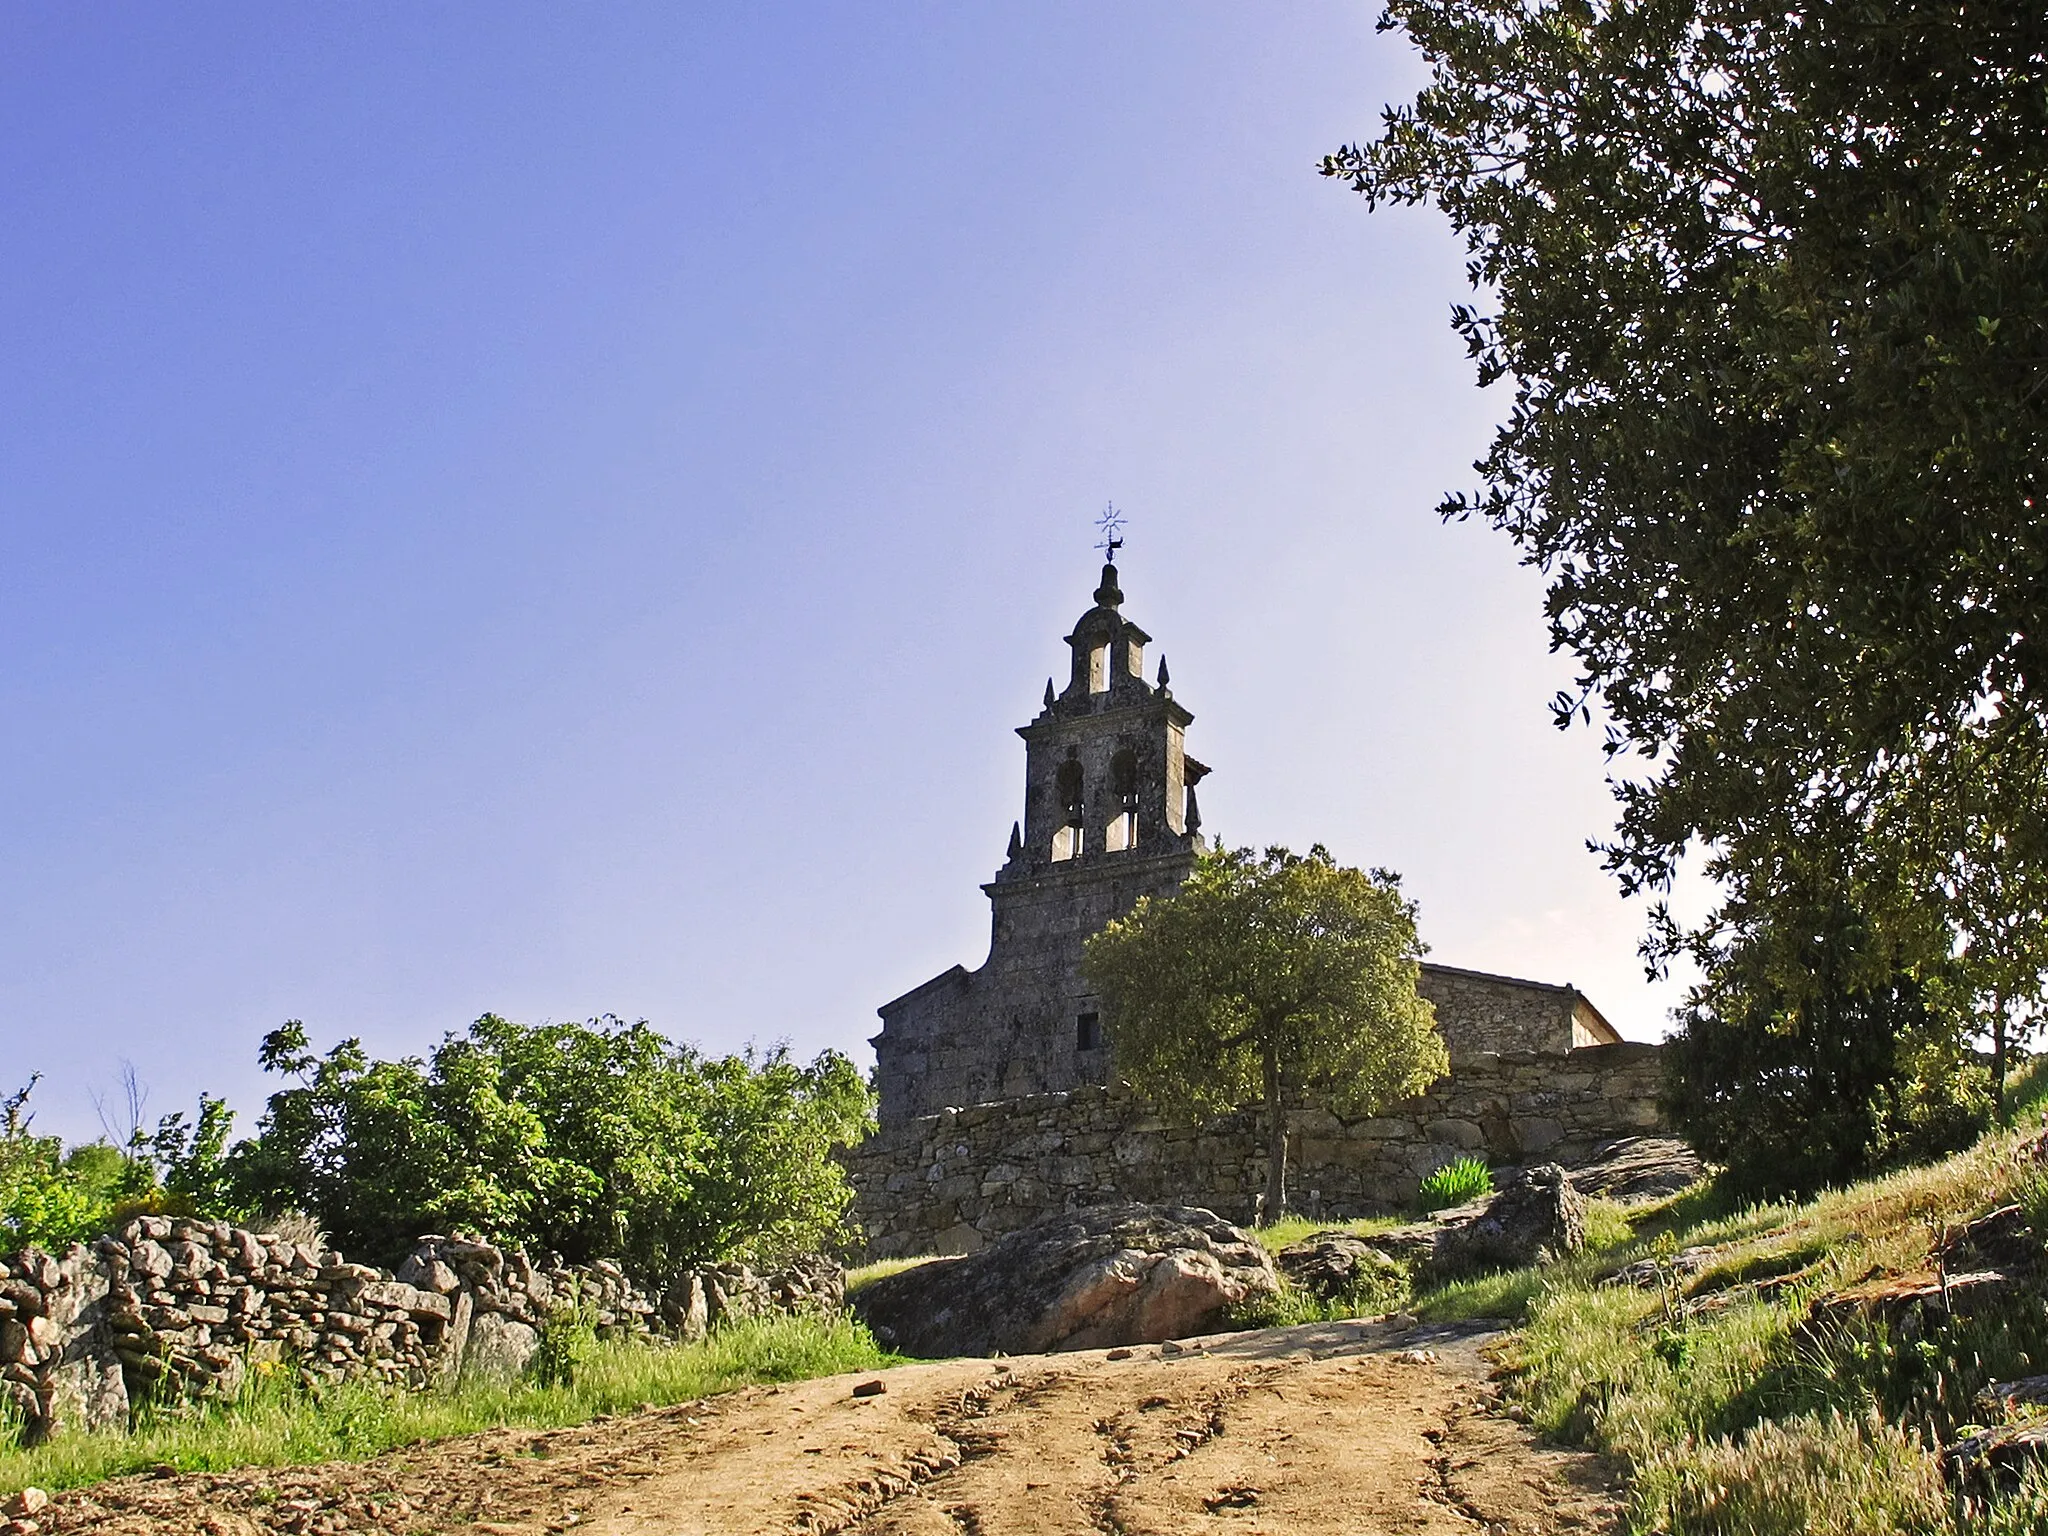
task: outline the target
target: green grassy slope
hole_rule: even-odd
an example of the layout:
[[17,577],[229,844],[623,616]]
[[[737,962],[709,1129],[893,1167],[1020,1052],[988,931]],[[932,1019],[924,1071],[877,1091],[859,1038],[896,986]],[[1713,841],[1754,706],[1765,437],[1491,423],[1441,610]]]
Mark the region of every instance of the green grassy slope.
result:
[[700,1344],[590,1343],[566,1385],[469,1383],[453,1390],[396,1394],[365,1384],[342,1385],[311,1394],[293,1389],[282,1376],[252,1376],[248,1389],[231,1402],[145,1414],[133,1433],[61,1434],[39,1448],[0,1450],[0,1497],[30,1485],[53,1491],[160,1466],[192,1472],[366,1458],[400,1446],[495,1427],[553,1428],[583,1423],[598,1415],[686,1402],[745,1385],[810,1378],[895,1364],[861,1325],[840,1318],[774,1316],[716,1330]]
[[[1616,1456],[1630,1470],[1635,1531],[1770,1536],[1775,1533],[2048,1532],[2048,1478],[2032,1471],[2021,1486],[1956,1488],[1943,1481],[1937,1450],[1962,1434],[2012,1417],[1977,1401],[1984,1386],[2048,1371],[2048,1264],[2011,1284],[1989,1284],[1989,1301],[1952,1309],[1851,1303],[1955,1278],[1944,1254],[1968,1261],[1956,1238],[1966,1222],[2012,1203],[2021,1206],[2037,1239],[2048,1234],[2048,1171],[2038,1159],[2048,1072],[2037,1072],[2022,1097],[2021,1130],[1991,1133],[1965,1154],[1798,1203],[1722,1210],[1704,1188],[1631,1213],[1626,1239],[1542,1274],[1523,1273],[1415,1301],[1422,1313],[1468,1310],[1479,1289],[1522,1322],[1507,1350],[1514,1396],[1539,1431]],[[1614,1283],[1631,1263],[1639,1283]]]

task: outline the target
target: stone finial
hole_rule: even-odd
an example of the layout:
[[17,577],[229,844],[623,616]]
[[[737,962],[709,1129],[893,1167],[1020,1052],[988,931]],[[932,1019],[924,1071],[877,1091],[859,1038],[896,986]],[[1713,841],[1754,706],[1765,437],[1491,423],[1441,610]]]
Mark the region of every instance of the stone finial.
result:
[[1186,790],[1186,810],[1184,822],[1187,833],[1194,834],[1200,830],[1202,823],[1196,792],[1192,785]]
[[1102,570],[1101,583],[1093,594],[1094,599],[1098,606],[1113,609],[1119,607],[1123,599],[1123,595],[1118,585],[1118,574],[1114,564],[1105,564]]
[[1012,860],[1016,859],[1021,854],[1023,845],[1022,840],[1020,823],[1014,821],[1008,845],[1007,857]]
[[1162,651],[1157,671],[1157,687],[1163,692],[1169,689],[1170,676],[1165,655]]
[[1050,709],[1055,706],[1057,697],[1052,679],[1048,678],[1046,685],[1043,703],[1043,708]]

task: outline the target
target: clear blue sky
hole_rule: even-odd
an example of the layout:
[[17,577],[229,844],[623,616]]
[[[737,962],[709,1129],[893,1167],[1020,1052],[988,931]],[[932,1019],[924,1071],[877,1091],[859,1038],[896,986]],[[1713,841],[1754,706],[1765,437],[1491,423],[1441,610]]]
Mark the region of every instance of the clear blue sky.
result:
[[618,1012],[719,1049],[778,1038],[867,1055],[875,1004],[987,948],[984,897],[1022,797],[1018,740],[1095,581],[1091,520],[1110,498],[1131,515],[1122,585],[1192,710],[1207,827],[1233,842],[1308,844],[1404,871],[1437,960],[1582,985],[1628,1035],[1656,1036],[1673,990],[1645,985],[1632,951],[1641,924],[1582,847],[1611,823],[1596,740],[1551,729],[1544,703],[1569,673],[1545,648],[1538,579],[1492,531],[1436,521],[1506,400],[1478,390],[1445,316],[1463,293],[1462,251],[1431,211],[1372,213],[1312,167],[1416,82],[1415,62],[1363,3],[119,6],[16,2],[0,19],[0,1060],[45,1073],[39,1125],[84,1137],[125,1059],[148,1085],[151,1117],[222,1091],[254,1122],[259,1034],[290,1016],[385,1053],[418,1051],[486,1009],[529,1020]]

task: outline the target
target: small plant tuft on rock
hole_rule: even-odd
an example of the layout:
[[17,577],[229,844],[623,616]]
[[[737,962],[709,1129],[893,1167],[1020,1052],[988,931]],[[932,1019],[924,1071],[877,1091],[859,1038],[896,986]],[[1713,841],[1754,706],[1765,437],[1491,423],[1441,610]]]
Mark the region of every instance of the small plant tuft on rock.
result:
[[1490,1171],[1483,1160],[1469,1155],[1438,1168],[1423,1180],[1418,1193],[1418,1204],[1421,1210],[1428,1212],[1467,1203],[1494,1193],[1494,1187]]

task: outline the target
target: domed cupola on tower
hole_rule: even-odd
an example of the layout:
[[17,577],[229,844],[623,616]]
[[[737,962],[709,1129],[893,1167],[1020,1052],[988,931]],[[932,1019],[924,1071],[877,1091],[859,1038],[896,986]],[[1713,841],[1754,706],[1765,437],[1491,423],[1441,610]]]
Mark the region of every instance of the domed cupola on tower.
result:
[[889,1124],[942,1108],[1104,1081],[1109,1047],[1079,968],[1083,942],[1146,895],[1178,890],[1202,845],[1194,786],[1208,771],[1184,751],[1184,734],[1194,716],[1173,697],[1163,656],[1150,683],[1145,676],[1150,635],[1124,615],[1117,568],[1111,563],[1069,637],[1068,680],[1063,690],[1048,680],[1039,716],[1018,730],[1026,745],[1024,814],[1011,831],[1007,860],[985,889],[994,908],[990,956],[976,971],[954,968],[879,1009],[884,1027],[875,1039],[883,1121]]

